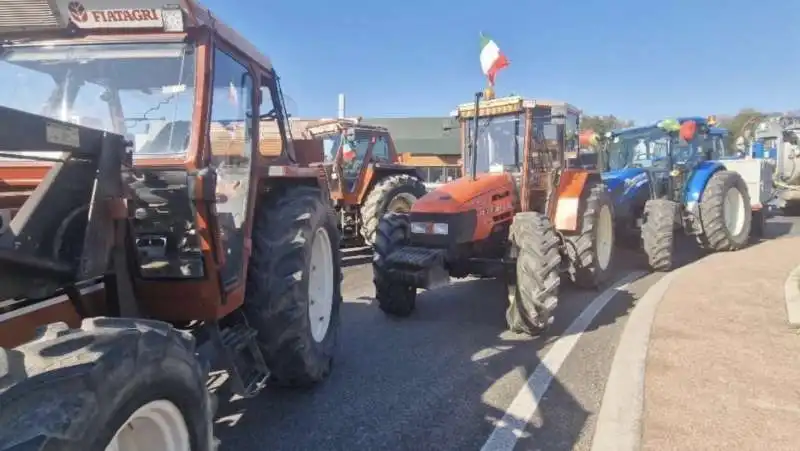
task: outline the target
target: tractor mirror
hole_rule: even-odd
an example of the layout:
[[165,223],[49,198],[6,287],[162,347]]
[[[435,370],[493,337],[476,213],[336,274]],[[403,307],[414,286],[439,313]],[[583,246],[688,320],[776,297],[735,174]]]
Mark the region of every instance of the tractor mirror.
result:
[[692,141],[695,137],[697,132],[697,125],[695,121],[685,121],[680,125],[679,134],[680,138],[685,141],[688,142]]

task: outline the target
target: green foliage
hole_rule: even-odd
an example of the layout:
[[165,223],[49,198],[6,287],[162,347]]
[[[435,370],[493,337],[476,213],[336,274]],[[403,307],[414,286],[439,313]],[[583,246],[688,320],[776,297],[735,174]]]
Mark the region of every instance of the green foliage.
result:
[[604,136],[608,132],[615,129],[630,127],[634,125],[633,121],[628,121],[622,120],[613,115],[601,115],[597,116],[585,115],[581,117],[580,130],[592,130],[600,136]]
[[751,137],[755,128],[759,122],[766,115],[752,108],[742,108],[735,116],[725,119],[719,121],[719,126],[727,128],[729,132],[728,141],[726,145],[728,149],[734,149],[737,138],[742,137],[746,139]]

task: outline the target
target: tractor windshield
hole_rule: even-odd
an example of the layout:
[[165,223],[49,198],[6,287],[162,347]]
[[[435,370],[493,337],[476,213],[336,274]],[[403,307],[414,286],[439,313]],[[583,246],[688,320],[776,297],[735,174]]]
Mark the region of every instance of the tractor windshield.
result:
[[136,154],[163,155],[185,154],[188,147],[194,101],[195,66],[192,45],[183,43],[154,43],[88,44],[81,43],[60,45],[13,45],[0,48],[0,87],[0,105],[31,113],[125,135],[133,141]]
[[[608,154],[609,166],[612,171],[631,167],[636,167],[662,169],[667,167],[667,159],[669,148],[670,138],[665,132],[655,127],[626,132],[622,132],[614,136],[608,146]],[[686,161],[691,157],[692,145],[675,139],[672,143],[673,157],[676,162]]]
[[[521,113],[510,115],[483,117],[478,119],[477,148],[477,158],[476,173],[502,172],[510,170],[516,172],[521,167],[524,133]],[[470,150],[469,144],[472,140],[473,130],[473,120],[463,120],[463,126],[467,127],[467,146],[465,153],[465,160],[467,172],[471,171],[472,158],[469,154]]]

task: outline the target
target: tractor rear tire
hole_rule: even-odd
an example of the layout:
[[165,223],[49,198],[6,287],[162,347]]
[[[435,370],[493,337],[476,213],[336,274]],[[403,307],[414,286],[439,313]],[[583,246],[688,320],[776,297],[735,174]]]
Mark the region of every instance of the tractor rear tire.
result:
[[408,244],[410,235],[410,226],[408,214],[390,212],[381,219],[378,229],[374,248],[373,263],[373,275],[377,302],[380,309],[390,316],[407,317],[414,311],[416,304],[416,288],[398,282],[392,278],[387,258],[395,250]]
[[387,213],[393,212],[402,213],[408,213],[415,200],[427,194],[427,190],[422,180],[414,176],[406,174],[396,174],[384,178],[376,183],[367,196],[361,209],[361,233],[366,245],[374,246],[377,232],[381,218]]
[[641,230],[642,236],[643,249],[648,259],[648,265],[652,270],[666,272],[672,269],[674,262],[675,232],[676,219],[679,211],[679,205],[675,202],[663,199],[653,199],[647,201],[645,205]]
[[561,263],[561,256],[559,252],[560,241],[553,226],[547,216],[536,212],[523,212],[516,215],[511,226],[510,235],[513,249],[512,253],[516,255],[516,272],[515,283],[508,293],[509,303],[506,313],[506,318],[509,329],[513,332],[530,335],[539,335],[552,323],[552,313],[557,305],[560,282],[559,270]]
[[[257,340],[271,374],[272,381],[282,386],[305,387],[322,381],[331,371],[340,321],[342,271],[339,248],[339,232],[335,215],[319,188],[306,186],[293,186],[271,196],[256,206],[254,227],[252,235],[253,249],[249,264],[244,309],[248,322],[257,332]],[[318,270],[311,255],[318,249],[328,254]],[[317,275],[321,276],[325,286],[316,286]]]
[[611,273],[611,265],[613,261],[615,243],[614,216],[613,204],[604,184],[597,184],[587,190],[581,203],[583,209],[579,233],[574,235],[566,235],[567,242],[567,251],[570,259],[569,266],[569,277],[575,285],[582,288],[597,288],[607,281]]
[[704,248],[716,252],[737,250],[746,246],[749,241],[752,219],[750,200],[747,185],[739,173],[731,171],[718,171],[712,175],[703,192],[699,206],[700,223],[702,227],[701,244]]
[[64,323],[54,323],[40,329],[37,338],[14,349],[0,349],[0,449],[78,451],[103,450],[115,439],[125,449],[212,451],[214,447],[211,397],[206,387],[207,373],[194,355],[195,341],[191,334],[177,330],[168,324],[157,321],[120,318],[90,318],[83,321],[80,329],[71,329]]

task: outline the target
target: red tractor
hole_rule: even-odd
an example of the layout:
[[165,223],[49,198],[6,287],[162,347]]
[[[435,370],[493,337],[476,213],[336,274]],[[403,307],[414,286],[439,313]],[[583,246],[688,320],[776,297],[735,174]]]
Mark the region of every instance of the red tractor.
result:
[[408,316],[415,308],[418,289],[432,289],[455,278],[473,275],[502,278],[507,283],[509,299],[507,318],[509,329],[535,335],[548,325],[557,302],[561,273],[565,274],[580,287],[596,287],[605,282],[610,273],[614,248],[613,206],[598,171],[567,167],[565,149],[577,147],[579,111],[567,103],[511,97],[481,101],[482,93],[477,93],[474,103],[459,106],[457,114],[461,126],[466,176],[438,188],[417,200],[408,213],[389,213],[381,222],[376,239],[373,266],[377,302],[381,309],[391,315]]
[[[338,226],[321,170],[299,166],[286,132],[288,122],[278,76],[269,59],[200,4],[190,0],[167,6],[155,0],[31,0],[0,2],[0,26],[0,74],[8,81],[0,105],[0,336],[0,449],[200,451],[214,450],[213,429],[214,398],[206,386],[211,365],[226,369],[233,393],[252,397],[268,384],[307,386],[322,380],[331,372],[342,300]],[[275,132],[265,143],[261,135],[270,129]]]
[[338,119],[321,122],[307,128],[306,137],[320,142],[323,148],[324,167],[327,177],[332,200],[338,214],[343,239],[348,243],[373,245],[380,217],[389,212],[408,212],[415,201],[427,193],[419,169],[401,164],[390,133],[386,128],[362,123],[358,120],[346,119]]

